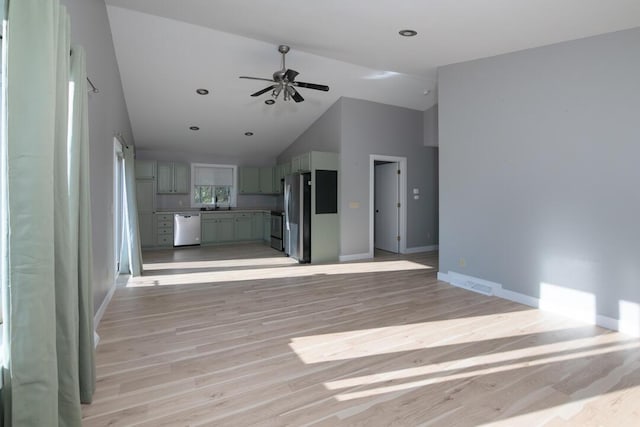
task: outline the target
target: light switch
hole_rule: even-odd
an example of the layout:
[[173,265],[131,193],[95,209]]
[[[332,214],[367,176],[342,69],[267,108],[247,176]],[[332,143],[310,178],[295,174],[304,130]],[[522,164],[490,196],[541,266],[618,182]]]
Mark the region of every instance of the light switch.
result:
[[414,200],[417,200],[421,197],[419,195],[414,195]]
[[417,188],[413,188],[413,194],[415,195],[419,194],[419,189]]

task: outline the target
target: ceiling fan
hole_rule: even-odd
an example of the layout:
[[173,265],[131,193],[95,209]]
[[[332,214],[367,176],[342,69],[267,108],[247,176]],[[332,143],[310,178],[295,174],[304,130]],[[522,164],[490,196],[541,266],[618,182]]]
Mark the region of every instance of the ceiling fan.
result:
[[280,94],[283,93],[284,102],[292,99],[297,103],[305,100],[296,89],[295,87],[312,89],[324,91],[329,91],[329,87],[325,85],[295,81],[295,77],[300,73],[292,69],[287,69],[285,65],[285,56],[289,51],[291,47],[284,45],[279,45],[278,50],[282,55],[281,69],[273,73],[272,79],[244,76],[240,76],[241,79],[247,79],[267,81],[272,83],[271,85],[250,95],[256,97],[272,90],[271,96],[275,99],[270,99],[264,102],[269,105],[273,104]]

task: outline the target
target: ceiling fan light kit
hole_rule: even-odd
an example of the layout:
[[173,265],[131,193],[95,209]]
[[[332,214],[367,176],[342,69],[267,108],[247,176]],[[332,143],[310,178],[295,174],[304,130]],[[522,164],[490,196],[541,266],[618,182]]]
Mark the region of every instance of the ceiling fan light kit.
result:
[[325,91],[329,91],[329,87],[325,85],[295,81],[296,76],[300,73],[292,69],[287,69],[285,63],[285,56],[289,51],[291,47],[284,45],[280,45],[277,50],[282,54],[281,69],[274,72],[271,79],[245,76],[240,76],[241,79],[247,79],[267,81],[272,83],[271,85],[250,95],[256,97],[271,91],[272,100],[264,101],[268,105],[273,105],[282,92],[284,101],[288,101],[292,99],[297,103],[304,101],[304,99],[296,89],[297,87]]

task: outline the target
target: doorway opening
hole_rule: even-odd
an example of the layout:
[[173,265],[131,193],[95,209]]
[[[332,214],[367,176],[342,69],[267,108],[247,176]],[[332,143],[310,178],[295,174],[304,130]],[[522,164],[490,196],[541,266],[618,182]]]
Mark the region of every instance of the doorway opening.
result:
[[370,195],[369,199],[370,215],[369,246],[369,252],[372,258],[377,254],[406,253],[406,157],[401,157],[378,155],[370,155]]

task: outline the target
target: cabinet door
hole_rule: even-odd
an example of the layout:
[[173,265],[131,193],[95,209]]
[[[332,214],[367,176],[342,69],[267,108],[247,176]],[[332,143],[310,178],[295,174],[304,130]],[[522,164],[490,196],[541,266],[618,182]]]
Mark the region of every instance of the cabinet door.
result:
[[188,164],[180,163],[174,163],[173,165],[174,177],[173,181],[174,185],[174,192],[177,193],[183,193],[181,194],[189,193],[189,180],[190,170]]
[[274,194],[274,167],[262,167],[259,171],[260,188],[260,192],[264,194]]
[[239,214],[235,219],[235,239],[240,241],[247,240],[251,240],[253,236],[253,230],[252,219],[251,214]]
[[217,220],[210,220],[206,221],[201,221],[201,243],[205,244],[208,243],[212,243],[216,242]]
[[249,194],[258,194],[260,191],[260,169],[253,167],[243,167],[239,169],[239,179],[240,193]]
[[156,173],[156,161],[150,160],[135,160],[135,175],[136,179],[155,179]]
[[157,193],[174,193],[174,182],[173,163],[169,162],[157,162]]
[[263,220],[264,215],[261,211],[260,213],[252,213],[252,233],[251,240],[262,240],[264,232]]
[[216,226],[216,242],[227,242],[232,241],[236,239],[235,234],[235,223],[233,218],[225,218],[217,220]]
[[300,171],[300,156],[296,156],[291,159],[291,173],[295,173]]
[[153,213],[139,213],[138,217],[139,225],[139,230],[141,245],[143,247],[149,247],[154,246],[156,242],[154,230],[154,224],[155,218]]
[[271,230],[271,216],[269,213],[265,213],[263,219],[263,240],[267,242],[270,242]]
[[138,211],[141,213],[152,213],[155,209],[155,180],[149,179],[145,179],[143,180],[136,180],[136,195]]
[[305,172],[311,171],[311,153],[306,153],[299,156],[300,162],[300,171]]

